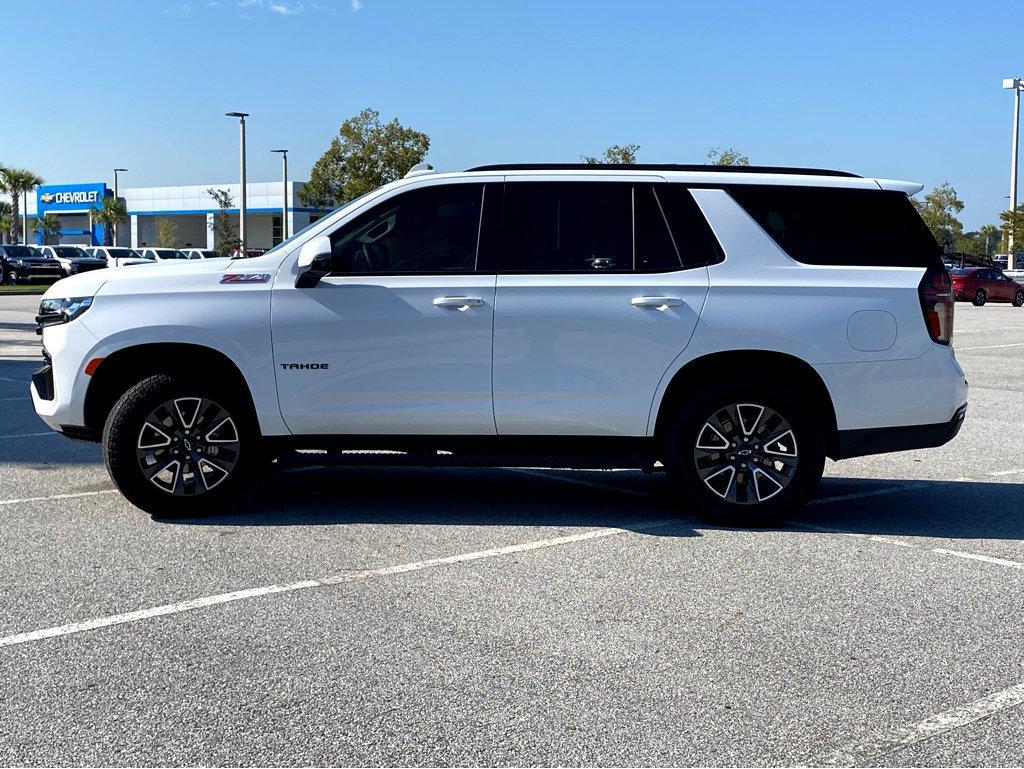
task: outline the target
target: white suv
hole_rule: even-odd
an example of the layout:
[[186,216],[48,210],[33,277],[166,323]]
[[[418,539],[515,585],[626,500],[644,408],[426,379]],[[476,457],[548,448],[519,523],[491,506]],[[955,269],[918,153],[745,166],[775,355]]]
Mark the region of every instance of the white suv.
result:
[[907,198],[922,186],[829,171],[688,166],[530,166],[487,166],[460,173],[410,175],[347,204],[260,257],[91,273],[60,281],[44,294],[39,317],[47,362],[31,385],[35,409],[47,423],[68,436],[101,442],[114,484],[136,505],[155,514],[182,515],[223,508],[266,461],[314,455],[316,462],[422,464],[665,468],[675,494],[713,516],[758,524],[798,507],[814,492],[826,459],[941,445],[956,435],[966,412],[967,383],[950,347],[954,303],[938,247]]

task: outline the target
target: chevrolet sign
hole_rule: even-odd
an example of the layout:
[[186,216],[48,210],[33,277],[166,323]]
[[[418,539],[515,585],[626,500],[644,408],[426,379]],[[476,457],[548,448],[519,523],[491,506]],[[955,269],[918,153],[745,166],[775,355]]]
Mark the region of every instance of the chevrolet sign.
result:
[[91,183],[75,185],[51,185],[38,187],[37,196],[37,210],[42,213],[48,211],[84,211],[100,204],[107,193],[106,183]]

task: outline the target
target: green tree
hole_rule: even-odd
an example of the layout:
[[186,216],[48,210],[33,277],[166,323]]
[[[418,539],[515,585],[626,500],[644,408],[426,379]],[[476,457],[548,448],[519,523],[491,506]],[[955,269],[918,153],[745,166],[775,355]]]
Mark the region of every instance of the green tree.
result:
[[313,166],[309,180],[300,191],[299,197],[305,205],[322,207],[341,204],[404,176],[412,167],[421,162],[429,150],[430,140],[427,134],[403,126],[395,119],[385,124],[380,121],[379,111],[367,108],[355,116],[344,121],[328,148]]
[[999,248],[1002,235],[1000,226],[990,224],[982,226],[978,232],[977,237],[981,248],[980,253],[987,255],[995,254]]
[[932,233],[939,245],[945,250],[952,249],[963,232],[963,226],[956,216],[964,207],[963,201],[958,198],[955,190],[949,182],[944,182],[925,195],[923,201],[911,199],[926,225]]
[[116,226],[127,219],[127,209],[124,200],[116,199],[112,194],[103,198],[101,206],[91,208],[91,215],[94,222],[98,222],[104,226],[104,236],[103,245],[108,246],[113,244],[113,231]]
[[18,230],[21,196],[25,193],[44,183],[43,179],[34,173],[25,169],[8,168],[0,166],[0,190],[10,194],[12,211],[9,229],[12,242],[19,243],[19,234]]
[[708,150],[706,157],[711,165],[726,166],[749,166],[749,158],[743,154],[738,150],[731,148],[720,149],[716,147],[713,147]]
[[59,218],[54,214],[50,213],[46,213],[41,216],[37,216],[33,231],[41,234],[43,245],[47,244],[50,236],[60,232],[60,223]]
[[214,213],[211,228],[214,235],[215,250],[219,256],[229,256],[236,249],[240,247],[240,240],[236,226],[230,221],[229,209],[234,207],[233,199],[227,190],[222,189],[208,188],[207,192],[217,203],[218,211]]
[[156,223],[156,246],[166,248],[177,248],[179,242],[176,235],[177,226],[173,220],[166,218],[159,218]]
[[1014,253],[1020,253],[1024,248],[1024,204],[1020,204],[1014,209],[1005,211],[1000,214],[1000,219],[1003,224],[1003,246],[1007,252],[1009,247],[1007,238],[1012,234],[1014,246]]
[[0,201],[0,242],[5,241],[8,237],[13,225],[12,210],[11,204],[5,201]]
[[637,152],[640,148],[638,144],[629,144],[625,145],[611,145],[605,150],[603,155],[600,159],[592,156],[581,155],[582,162],[590,165],[607,164],[620,164],[629,165],[636,164],[637,160],[636,156]]
[[955,252],[979,256],[984,253],[982,240],[981,242],[978,232],[969,232],[955,238],[952,249]]

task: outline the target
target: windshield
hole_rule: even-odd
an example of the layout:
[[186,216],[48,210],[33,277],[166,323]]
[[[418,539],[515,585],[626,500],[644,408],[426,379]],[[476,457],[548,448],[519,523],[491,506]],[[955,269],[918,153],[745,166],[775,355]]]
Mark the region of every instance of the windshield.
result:
[[186,255],[179,251],[174,249],[154,249],[154,251],[160,259],[189,259]]
[[142,258],[140,254],[133,249],[127,248],[108,248],[107,250],[110,256],[117,258]]
[[18,245],[8,245],[3,247],[6,253],[9,258],[30,258],[35,255],[33,249],[26,246]]
[[58,246],[53,248],[58,257],[67,258],[84,258],[89,256],[84,250],[78,247],[68,246]]

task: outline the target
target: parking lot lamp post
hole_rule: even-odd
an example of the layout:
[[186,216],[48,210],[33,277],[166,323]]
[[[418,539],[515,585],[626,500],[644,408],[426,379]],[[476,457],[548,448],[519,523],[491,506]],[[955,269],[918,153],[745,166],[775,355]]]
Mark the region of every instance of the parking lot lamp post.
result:
[[[118,183],[118,172],[127,172],[128,169],[122,168],[113,168],[114,178],[114,192],[115,202],[119,200]],[[116,247],[117,243],[118,227],[116,221],[113,226],[113,235],[112,242]]]
[[[1016,211],[1017,199],[1017,177],[1020,109],[1020,95],[1024,87],[1024,79],[1018,78],[1003,79],[1002,83],[1003,89],[1012,89],[1014,93],[1014,105],[1013,128],[1011,148],[1011,156],[1009,208],[1011,214]],[[1015,262],[1013,230],[1011,226],[1007,236],[1008,242],[1008,269],[1012,270],[1016,268]]]
[[239,118],[240,124],[240,180],[241,188],[239,218],[239,253],[241,257],[246,257],[246,227],[247,205],[246,172],[246,142],[245,138],[246,122],[249,113],[229,112],[226,116]]
[[283,192],[282,225],[282,241],[287,239],[289,235],[288,230],[288,161],[287,159],[288,149],[276,149],[271,152],[281,154],[283,163]]
[[[23,190],[23,202],[21,211],[22,213],[22,244],[28,244],[28,228],[27,221],[28,217],[27,212],[27,190]],[[38,217],[38,209],[37,211],[37,219]]]

